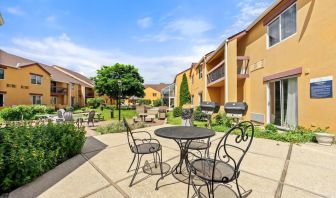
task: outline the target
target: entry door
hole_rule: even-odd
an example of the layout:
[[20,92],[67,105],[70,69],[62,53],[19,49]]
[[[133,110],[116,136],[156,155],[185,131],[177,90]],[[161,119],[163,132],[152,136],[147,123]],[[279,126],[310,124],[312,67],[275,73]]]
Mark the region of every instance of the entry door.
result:
[[278,126],[288,128],[292,128],[297,126],[298,105],[297,104],[297,78],[291,78],[287,79],[279,80],[274,82],[270,82],[269,86],[270,96],[270,122]]
[[75,97],[72,96],[71,99],[71,105],[73,108],[75,101]]

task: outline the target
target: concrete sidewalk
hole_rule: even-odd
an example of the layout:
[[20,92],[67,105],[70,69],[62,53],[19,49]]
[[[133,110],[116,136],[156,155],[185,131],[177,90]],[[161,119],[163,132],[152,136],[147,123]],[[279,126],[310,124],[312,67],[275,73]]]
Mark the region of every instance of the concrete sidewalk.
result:
[[[120,133],[88,137],[81,154],[76,156],[43,175],[31,183],[16,190],[9,194],[9,198],[43,197],[54,198],[97,197],[134,197],[145,198],[158,197],[162,198],[169,197],[187,197],[187,185],[178,182],[171,176],[166,177],[160,184],[160,189],[155,192],[155,184],[159,176],[151,176],[139,171],[134,187],[128,188],[133,172],[127,173],[126,171],[131,162],[133,156],[129,149],[125,133]],[[292,145],[275,141],[255,138],[253,143],[241,166],[241,172],[238,184],[246,191],[253,190],[247,197],[336,197],[336,146],[322,146],[315,144]],[[171,166],[177,163],[179,152],[178,147],[174,141],[157,137],[163,146],[163,161]],[[216,192],[217,197],[235,197],[235,184],[231,190],[230,186],[219,186]],[[224,134],[217,132],[211,149],[213,153],[216,146],[216,140]],[[152,132],[157,128],[165,125],[149,127],[145,130]],[[151,161],[153,156],[144,156],[142,163],[146,160]]]

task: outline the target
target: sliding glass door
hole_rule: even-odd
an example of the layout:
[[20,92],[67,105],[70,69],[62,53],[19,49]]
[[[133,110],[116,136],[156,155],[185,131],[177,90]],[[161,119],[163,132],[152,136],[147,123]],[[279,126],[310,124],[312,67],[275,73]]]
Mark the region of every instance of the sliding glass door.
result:
[[284,79],[272,82],[269,83],[269,88],[270,102],[269,100],[270,108],[270,122],[278,126],[288,128],[292,128],[297,126],[297,114],[298,110],[297,99],[297,78],[290,78],[288,79]]

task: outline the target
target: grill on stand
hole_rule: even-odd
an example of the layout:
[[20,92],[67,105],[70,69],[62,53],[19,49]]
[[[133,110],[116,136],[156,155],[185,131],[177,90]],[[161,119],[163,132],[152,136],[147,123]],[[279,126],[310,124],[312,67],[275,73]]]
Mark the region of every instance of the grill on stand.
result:
[[205,102],[201,102],[200,107],[202,112],[206,114],[207,116],[207,122],[208,122],[207,124],[210,129],[211,127],[211,120],[212,114],[217,113],[218,113],[220,106],[218,103],[214,102],[209,102],[203,101]]

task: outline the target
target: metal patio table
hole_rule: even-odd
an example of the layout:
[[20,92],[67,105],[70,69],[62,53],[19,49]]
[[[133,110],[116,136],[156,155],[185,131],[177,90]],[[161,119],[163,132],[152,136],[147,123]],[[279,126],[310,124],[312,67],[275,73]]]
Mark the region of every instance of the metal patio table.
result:
[[204,139],[209,138],[215,135],[215,133],[213,130],[205,128],[201,128],[188,126],[176,126],[172,127],[166,127],[157,129],[154,131],[155,135],[156,135],[162,138],[165,138],[174,140],[178,145],[180,149],[180,158],[178,163],[166,174],[158,179],[156,185],[156,190],[158,190],[158,184],[160,180],[169,175],[174,173],[182,175],[183,174],[182,169],[183,161],[186,165],[187,164],[188,156],[188,150],[190,143],[194,140]]

